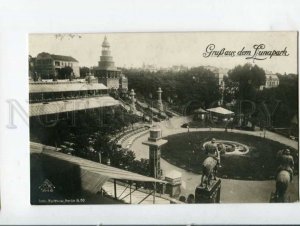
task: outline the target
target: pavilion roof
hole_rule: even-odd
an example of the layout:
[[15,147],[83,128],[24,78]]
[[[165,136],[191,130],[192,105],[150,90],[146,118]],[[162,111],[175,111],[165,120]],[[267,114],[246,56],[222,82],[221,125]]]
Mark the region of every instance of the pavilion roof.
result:
[[109,96],[101,96],[99,97],[91,97],[75,99],[72,99],[60,101],[55,101],[40,103],[34,103],[30,104],[30,117],[33,116],[55,114],[63,112],[77,111],[81,110],[97,108],[112,106],[118,105],[121,103],[120,102]]
[[196,113],[207,113],[207,111],[200,107],[201,108],[199,108],[193,111]]
[[230,115],[235,113],[222,107],[217,107],[215,108],[205,109],[209,112],[213,112],[219,114],[226,115]]
[[50,92],[50,93],[54,92],[58,92],[77,91],[96,90],[107,90],[107,88],[104,84],[100,83],[96,83],[78,82],[65,82],[61,83],[55,82],[46,82],[42,83],[38,82],[39,83],[30,83],[29,88],[30,93],[45,93]]

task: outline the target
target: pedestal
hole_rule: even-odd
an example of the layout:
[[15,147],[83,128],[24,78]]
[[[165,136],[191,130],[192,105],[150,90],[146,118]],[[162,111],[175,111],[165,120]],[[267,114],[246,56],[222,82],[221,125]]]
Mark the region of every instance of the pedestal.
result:
[[166,193],[170,195],[170,197],[174,198],[179,196],[181,192],[181,184],[174,184],[168,183],[166,186]]
[[274,192],[271,192],[270,201],[270,203],[289,203],[290,201],[290,197],[288,196],[283,197],[279,198],[278,198]]
[[221,180],[220,179],[216,180],[211,180],[211,185],[206,188],[205,185],[196,187],[195,192],[195,203],[220,203],[221,182]]
[[173,170],[169,172],[165,175],[165,181],[169,182],[168,183],[166,186],[166,193],[170,195],[172,197],[178,197],[180,195],[181,191],[181,182],[182,174],[179,172],[175,170]]
[[150,132],[150,136],[147,141],[142,142],[142,144],[149,146],[149,162],[150,172],[150,176],[156,178],[160,178],[162,175],[162,171],[160,168],[160,160],[161,154],[160,147],[166,143],[168,142],[168,141],[161,138],[162,137],[162,133],[160,128],[151,128]]

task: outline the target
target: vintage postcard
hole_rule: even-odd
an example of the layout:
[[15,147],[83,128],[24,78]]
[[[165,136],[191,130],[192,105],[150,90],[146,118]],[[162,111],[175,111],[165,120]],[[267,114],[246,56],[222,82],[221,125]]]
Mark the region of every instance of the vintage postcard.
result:
[[31,205],[103,204],[178,204],[201,203],[291,203],[299,201],[298,94],[298,32],[186,32],[182,33],[119,33],[69,34],[29,34],[28,70],[29,90]]

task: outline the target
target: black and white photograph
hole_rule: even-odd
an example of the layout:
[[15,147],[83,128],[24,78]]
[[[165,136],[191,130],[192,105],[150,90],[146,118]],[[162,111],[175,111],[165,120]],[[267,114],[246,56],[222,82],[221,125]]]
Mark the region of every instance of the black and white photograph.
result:
[[30,144],[30,200],[32,205],[134,204],[279,203],[293,203],[299,201],[298,94],[298,32],[193,32],[129,33],[67,33],[29,34],[28,43],[29,116]]

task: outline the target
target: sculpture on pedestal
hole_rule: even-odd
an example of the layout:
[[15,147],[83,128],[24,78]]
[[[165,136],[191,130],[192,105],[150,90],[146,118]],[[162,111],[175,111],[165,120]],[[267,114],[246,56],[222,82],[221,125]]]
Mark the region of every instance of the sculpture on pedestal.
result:
[[207,189],[210,184],[211,186],[211,181],[212,179],[216,180],[217,168],[217,160],[216,160],[212,157],[207,157],[204,161],[202,165],[202,175],[201,182],[200,186],[203,186],[204,178],[206,179],[205,182],[205,186]]
[[292,180],[293,177],[294,161],[289,149],[284,149],[286,150],[282,150],[278,151],[277,156],[277,160],[279,164],[279,166],[276,173],[276,188],[274,200],[276,202],[288,202],[288,198],[286,192],[289,184]]

